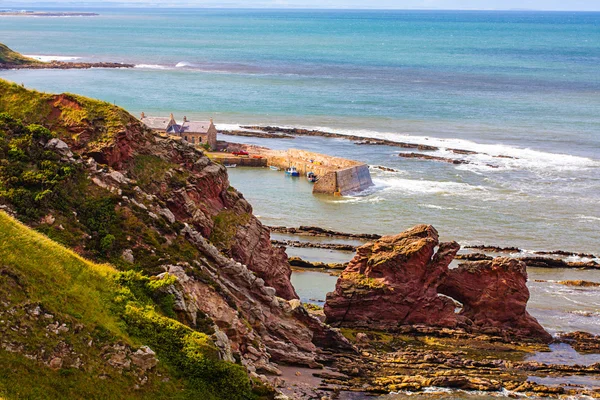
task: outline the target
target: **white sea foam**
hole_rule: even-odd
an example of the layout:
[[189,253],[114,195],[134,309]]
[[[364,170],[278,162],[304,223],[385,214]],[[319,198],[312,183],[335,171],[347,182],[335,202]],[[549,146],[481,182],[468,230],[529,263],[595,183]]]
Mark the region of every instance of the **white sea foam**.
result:
[[490,190],[482,186],[473,186],[465,183],[453,182],[422,180],[405,179],[401,178],[390,178],[386,179],[376,178],[372,181],[377,185],[386,188],[386,190],[400,190],[404,193],[409,194],[427,194],[452,195],[465,195],[476,194],[480,195],[486,193]]
[[391,394],[384,397],[395,400],[395,396],[399,395],[408,397],[415,396],[421,397],[424,395],[422,394],[444,396],[439,398],[449,398],[444,395],[462,394],[468,398],[472,396],[476,398],[481,397],[500,397],[498,398],[507,397],[513,398],[524,397],[528,397],[526,395],[510,391],[504,388],[500,391],[496,392],[472,391],[439,387],[424,387],[421,392],[402,391],[389,393]]
[[144,69],[151,69],[164,70],[169,69],[169,67],[164,65],[148,64],[138,64],[134,66],[135,68]]
[[590,216],[584,215],[580,215],[576,218],[584,220],[596,221],[600,221],[600,217]]
[[456,208],[450,207],[446,207],[430,204],[420,204],[418,205],[424,208],[434,209],[441,210],[456,210]]
[[80,57],[70,56],[66,56],[44,55],[25,55],[25,57],[27,57],[35,59],[39,61],[45,62],[58,61],[72,61],[77,60],[82,58]]
[[192,67],[194,66],[194,64],[189,62],[183,61],[176,64],[176,66],[177,68]]
[[[355,130],[335,129],[328,127],[301,127],[309,129],[314,129],[346,135],[353,135],[368,138],[384,139],[399,142],[406,142],[440,147],[440,151],[432,154],[455,159],[465,159],[473,164],[462,164],[457,168],[488,172],[489,170],[528,169],[542,171],[552,170],[557,171],[573,171],[591,168],[600,168],[600,160],[566,154],[553,153],[501,144],[483,144],[464,139],[452,138],[448,139],[388,132],[379,132],[367,130]],[[468,155],[456,154],[446,149],[459,149],[476,152],[479,154]]]

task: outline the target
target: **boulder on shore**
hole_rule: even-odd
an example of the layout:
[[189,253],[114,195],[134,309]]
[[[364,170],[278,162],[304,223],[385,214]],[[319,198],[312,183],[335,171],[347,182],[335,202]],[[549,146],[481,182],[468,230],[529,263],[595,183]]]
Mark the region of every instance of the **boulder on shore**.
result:
[[456,269],[448,269],[460,247],[456,242],[440,243],[437,230],[429,225],[419,225],[398,235],[385,237],[359,248],[356,255],[339,278],[334,292],[328,294],[324,310],[328,323],[334,326],[341,327],[393,330],[405,325],[421,325],[444,328],[463,328],[470,331],[550,341],[551,337],[526,310],[529,293],[526,285],[527,279],[526,266],[518,260],[502,258],[465,264]]

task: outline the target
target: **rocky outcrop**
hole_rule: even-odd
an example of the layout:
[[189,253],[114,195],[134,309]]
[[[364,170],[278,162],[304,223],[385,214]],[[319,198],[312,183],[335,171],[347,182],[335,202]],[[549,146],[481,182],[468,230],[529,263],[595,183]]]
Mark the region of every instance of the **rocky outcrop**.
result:
[[376,240],[382,237],[376,234],[360,234],[339,232],[318,227],[308,226],[301,226],[297,228],[292,227],[274,226],[270,226],[270,231],[278,233],[285,233],[302,236],[329,237],[333,237],[355,239]]
[[497,258],[491,261],[481,261],[462,264],[459,268],[448,271],[447,277],[439,288],[440,292],[453,298],[462,303],[463,309],[460,314],[480,330],[489,333],[499,334],[506,332],[513,336],[537,338],[547,341],[553,340],[551,336],[544,330],[534,317],[529,314],[526,309],[530,294],[526,284],[527,280],[526,264],[515,259],[505,258]]
[[421,159],[426,160],[446,162],[448,163],[460,165],[461,164],[470,164],[470,162],[466,160],[448,158],[444,157],[434,156],[418,153],[399,153],[398,156],[404,158]]
[[451,271],[448,267],[461,247],[456,242],[440,243],[437,231],[431,226],[419,225],[399,235],[387,237],[359,248],[357,254],[339,278],[334,292],[328,294],[324,310],[328,322],[334,326],[394,330],[403,325],[423,325],[432,327],[461,328],[470,331],[529,338],[544,341],[552,340],[550,336],[526,310],[529,295],[525,265],[517,260],[503,258],[466,264]]
[[134,64],[117,63],[109,62],[83,63],[85,62],[71,62],[54,61],[46,63],[24,64],[12,64],[8,63],[4,64],[0,64],[0,70],[3,69],[80,69],[103,68],[108,68],[112,69],[117,68],[133,68]]
[[285,247],[306,248],[316,248],[332,250],[352,252],[356,251],[356,246],[344,244],[336,244],[312,242],[306,242],[286,240],[287,241],[272,240],[271,242],[273,245]]
[[343,264],[341,263],[334,263],[312,262],[303,259],[299,257],[290,257],[288,260],[291,266],[296,268],[309,269],[314,269],[329,270],[333,269],[338,270],[342,270],[347,267],[348,263]]
[[[438,295],[438,287],[459,247],[457,243],[439,243],[437,231],[432,226],[421,225],[396,236],[384,237],[376,242],[368,244],[359,248],[355,257],[341,275],[337,283],[335,292],[328,294],[324,310],[327,318],[327,322],[335,326],[348,326],[381,329],[395,328],[401,325],[410,325],[419,324],[452,327],[456,326],[457,320],[454,312],[455,306],[453,300]],[[439,244],[439,251],[434,252]]]

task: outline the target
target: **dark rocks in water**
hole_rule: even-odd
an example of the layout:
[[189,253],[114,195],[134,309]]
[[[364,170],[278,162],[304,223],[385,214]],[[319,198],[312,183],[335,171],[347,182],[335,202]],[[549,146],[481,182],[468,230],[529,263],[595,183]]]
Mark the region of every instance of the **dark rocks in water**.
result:
[[373,166],[373,168],[381,170],[387,172],[398,172],[398,171],[392,168],[390,168],[383,166]]
[[324,310],[328,322],[334,326],[373,329],[394,330],[403,325],[421,325],[443,328],[464,328],[472,331],[533,339],[547,342],[552,338],[526,310],[529,293],[526,285],[527,277],[525,264],[515,259],[502,258],[465,264],[451,271],[448,267],[461,247],[456,242],[440,243],[436,229],[427,225],[419,225],[396,236],[387,236],[359,248],[356,255],[339,278],[334,292],[328,294]]
[[417,153],[399,153],[399,157],[415,159],[421,159],[426,160],[439,161],[458,165],[465,164],[470,164],[470,162],[466,160],[461,160],[429,155],[425,154]]
[[492,260],[494,257],[481,253],[472,253],[468,254],[458,254],[455,258],[455,259],[460,260],[473,261],[477,261]]
[[385,139],[367,138],[354,135],[345,135],[336,133],[314,130],[310,130],[298,128],[285,128],[269,126],[243,126],[240,128],[271,133],[284,133],[289,135],[322,137],[333,138],[337,138],[355,141],[360,145],[382,145],[405,148],[411,148],[426,151],[434,151],[439,149],[438,147],[420,144],[401,142],[397,142]]
[[381,139],[365,139],[354,143],[357,145],[385,145],[394,147],[398,147],[410,149],[416,149],[422,151],[435,151],[440,149],[438,147],[420,144],[409,143],[403,142],[395,142],[387,140]]
[[352,251],[352,252],[356,250],[356,246],[341,244],[314,243],[308,242],[293,241],[289,240],[285,241],[271,240],[271,244],[278,246],[294,247],[299,248],[316,248],[333,250],[344,251]]
[[503,247],[483,245],[473,245],[469,246],[465,246],[466,249],[474,249],[486,252],[501,253],[518,253],[522,252],[522,250],[516,247]]
[[288,260],[290,265],[297,268],[314,269],[335,269],[342,270],[347,267],[347,263],[343,264],[339,263],[332,263],[312,262],[306,261],[299,257],[290,257]]
[[554,258],[542,257],[525,257],[518,259],[525,263],[528,267],[545,268],[555,268],[574,269],[572,268],[581,269],[600,269],[600,264],[594,261],[584,262],[567,262],[563,260]]
[[600,287],[600,283],[579,280],[577,281],[559,281],[558,283],[562,285],[574,287]]
[[598,257],[592,254],[586,253],[580,253],[570,252],[561,250],[557,250],[555,251],[536,251],[535,254],[540,255],[555,255],[569,257],[574,257],[589,258],[593,259]]
[[450,149],[453,153],[463,155],[471,155],[478,154],[478,152],[474,151],[459,149]]
[[350,238],[355,239],[376,240],[382,237],[376,234],[356,234],[339,232],[318,227],[305,226],[301,226],[297,228],[291,228],[279,226],[270,226],[270,231],[278,233],[285,233],[303,236],[329,237]]
[[247,131],[233,130],[223,130],[218,132],[221,134],[234,136],[247,137],[252,137],[272,139],[295,139],[295,137],[290,135],[285,134],[281,134],[266,132]]
[[11,63],[4,64],[0,63],[0,69],[80,69],[103,68],[108,68],[112,69],[117,68],[134,68],[134,64],[117,63],[107,62],[88,63],[78,62],[71,62],[53,61],[46,63],[20,64],[9,64]]
[[558,335],[559,341],[566,343],[570,345],[577,351],[581,353],[587,353],[600,354],[600,336],[585,332],[577,332],[565,333]]

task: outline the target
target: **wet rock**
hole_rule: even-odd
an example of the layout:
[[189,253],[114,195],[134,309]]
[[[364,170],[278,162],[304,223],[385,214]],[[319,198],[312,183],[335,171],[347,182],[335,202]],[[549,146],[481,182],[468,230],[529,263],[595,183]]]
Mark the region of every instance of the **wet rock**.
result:
[[594,335],[590,333],[577,331],[579,332],[565,333],[559,335],[559,340],[570,345],[577,351],[583,353],[589,353],[600,354],[600,336]]
[[600,270],[600,264],[594,261],[584,262],[567,262],[563,260],[554,258],[544,257],[523,257],[519,259],[524,262],[528,267],[545,268],[556,268],[567,269],[571,268],[580,269],[596,269]]
[[299,257],[290,257],[288,260],[292,267],[310,269],[334,269],[341,270],[345,269],[348,264],[332,263],[325,263],[317,262],[315,263],[304,260]]
[[314,243],[308,242],[295,241],[287,240],[285,241],[273,240],[272,239],[271,244],[278,246],[290,247],[303,248],[316,248],[333,250],[342,251],[356,251],[356,246],[341,244]]
[[286,233],[303,236],[331,237],[348,238],[352,238],[370,240],[376,240],[382,237],[376,234],[360,234],[346,233],[334,231],[318,227],[306,226],[301,226],[297,228],[292,228],[277,226],[272,226],[268,228],[273,232],[282,233]]
[[580,281],[561,281],[557,283],[567,286],[576,287],[600,287],[600,283],[594,282],[584,281],[578,280]]
[[501,247],[497,246],[479,245],[473,245],[469,246],[465,246],[466,249],[474,249],[479,250],[484,252],[503,253],[518,253],[522,252],[522,250],[516,247]]
[[64,70],[69,69],[80,69],[103,68],[134,68],[133,64],[102,62],[94,63],[72,62],[52,61],[46,63],[20,64],[0,63],[0,70],[5,69],[60,69]]
[[489,256],[485,254],[479,253],[473,253],[469,254],[458,254],[455,258],[455,259],[459,260],[476,261],[491,260],[494,258],[491,256]]
[[470,164],[470,162],[466,160],[458,159],[454,159],[436,156],[426,155],[428,154],[414,153],[399,153],[398,156],[403,158],[418,159],[428,160],[435,161],[439,161],[458,165],[463,164]]

